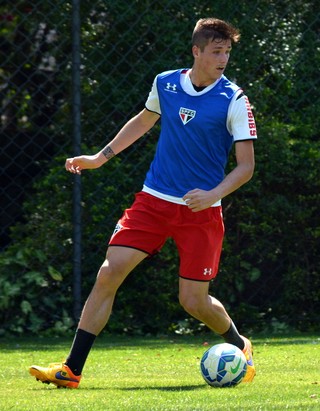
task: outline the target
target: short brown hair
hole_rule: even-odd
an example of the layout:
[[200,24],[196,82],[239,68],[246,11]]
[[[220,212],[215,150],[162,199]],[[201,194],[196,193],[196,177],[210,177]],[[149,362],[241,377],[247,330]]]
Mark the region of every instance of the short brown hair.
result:
[[192,45],[198,46],[202,51],[209,41],[220,40],[230,40],[234,43],[238,42],[240,38],[240,34],[239,30],[229,23],[219,19],[215,18],[203,18],[198,20],[195,26],[192,36]]

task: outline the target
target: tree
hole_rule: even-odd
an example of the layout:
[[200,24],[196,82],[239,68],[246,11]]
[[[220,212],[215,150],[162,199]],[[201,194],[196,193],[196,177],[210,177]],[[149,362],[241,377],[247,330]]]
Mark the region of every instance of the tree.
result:
[[[255,4],[246,1],[236,5],[230,1],[215,4],[171,1],[165,2],[139,1],[129,7],[125,1],[97,1],[81,3],[82,26],[82,96],[83,152],[94,152],[112,138],[124,122],[143,106],[155,74],[166,69],[191,64],[190,39],[193,26],[198,17],[214,14],[231,21],[241,28],[242,42],[234,48],[226,76],[243,86],[255,110],[259,138],[256,144],[256,170],[253,180],[224,201],[226,235],[220,273],[212,285],[213,292],[225,302],[238,324],[256,329],[316,328],[319,305],[317,254],[319,247],[319,113],[314,101],[319,97],[318,54],[315,49],[320,18],[313,13],[314,3],[297,0],[292,2],[260,1]],[[70,16],[70,4],[63,2],[56,4],[33,2],[34,10],[22,25],[30,37],[20,66],[34,61],[20,94],[15,115],[9,118],[28,136],[28,141],[42,135],[33,158],[49,161],[42,176],[35,180],[23,207],[24,221],[12,227],[11,244],[1,256],[0,315],[4,329],[14,332],[34,331],[53,328],[65,331],[71,325],[71,199],[72,177],[63,171],[64,156],[71,154],[70,87],[70,31],[66,16]],[[134,192],[139,190],[156,144],[158,132],[156,128],[132,147],[112,160],[106,168],[84,173],[82,177],[83,191],[82,211],[83,231],[83,296],[87,295],[104,254],[107,241],[123,208],[132,202]],[[109,329],[119,332],[157,333],[178,328],[185,315],[178,306],[176,291],[178,260],[174,246],[170,241],[160,255],[147,264],[138,267],[119,292],[116,303],[119,308],[111,319]],[[32,83],[47,49],[59,63],[53,77],[45,76],[46,92],[43,96]],[[36,34],[45,20],[47,33],[54,29],[60,41],[49,43],[42,41],[43,57],[33,60],[29,57],[36,46]],[[20,1],[16,10],[20,18],[13,19],[15,28],[24,18],[25,2]],[[13,31],[2,32],[10,50],[14,50]],[[44,140],[55,146],[49,155],[41,152]],[[68,309],[57,311],[52,319],[52,307],[59,305]],[[36,104],[25,104],[25,95],[42,107],[35,109]],[[10,309],[14,313],[15,325],[5,313]],[[19,113],[29,118],[22,127]],[[145,313],[152,307],[155,322]],[[50,113],[46,110],[52,102],[54,108]],[[56,101],[56,87],[61,91]],[[28,294],[21,293],[27,286]]]

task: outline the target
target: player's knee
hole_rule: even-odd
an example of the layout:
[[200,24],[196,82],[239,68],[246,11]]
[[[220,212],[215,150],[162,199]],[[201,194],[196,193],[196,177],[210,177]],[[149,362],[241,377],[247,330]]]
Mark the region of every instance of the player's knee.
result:
[[194,317],[198,317],[200,312],[201,312],[201,302],[197,296],[186,294],[182,295],[179,295],[179,301],[184,310]]
[[122,275],[121,270],[118,266],[118,268],[112,264],[107,260],[106,259],[100,268],[96,279],[96,285],[105,289],[111,290],[114,289],[116,290],[118,288],[122,281],[121,282]]

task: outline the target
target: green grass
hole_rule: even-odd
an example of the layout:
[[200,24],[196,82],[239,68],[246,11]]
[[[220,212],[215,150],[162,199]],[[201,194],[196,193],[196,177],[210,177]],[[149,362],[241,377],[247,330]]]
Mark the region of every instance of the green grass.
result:
[[[280,338],[254,338],[255,359],[257,375],[253,383],[249,384],[242,383],[234,388],[212,388],[205,383],[199,371],[199,361],[205,349],[203,337],[182,337],[157,339],[141,338],[118,338],[111,336],[101,336],[97,340],[87,362],[79,390],[58,389],[38,382],[28,374],[28,367],[33,364],[46,365],[50,362],[61,361],[69,351],[70,340],[52,339],[30,339],[0,340],[0,410],[32,411],[37,410],[59,411],[82,410],[161,411],[170,410],[174,411],[267,410],[320,410],[320,336],[304,336]],[[212,337],[206,341],[211,345],[222,341]]]

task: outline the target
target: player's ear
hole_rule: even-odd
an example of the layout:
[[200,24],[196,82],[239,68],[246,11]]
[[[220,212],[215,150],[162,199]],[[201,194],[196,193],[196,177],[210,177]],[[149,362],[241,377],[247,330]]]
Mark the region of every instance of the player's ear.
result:
[[198,46],[194,45],[192,47],[192,53],[194,58],[200,57],[199,56],[200,52],[200,48]]

